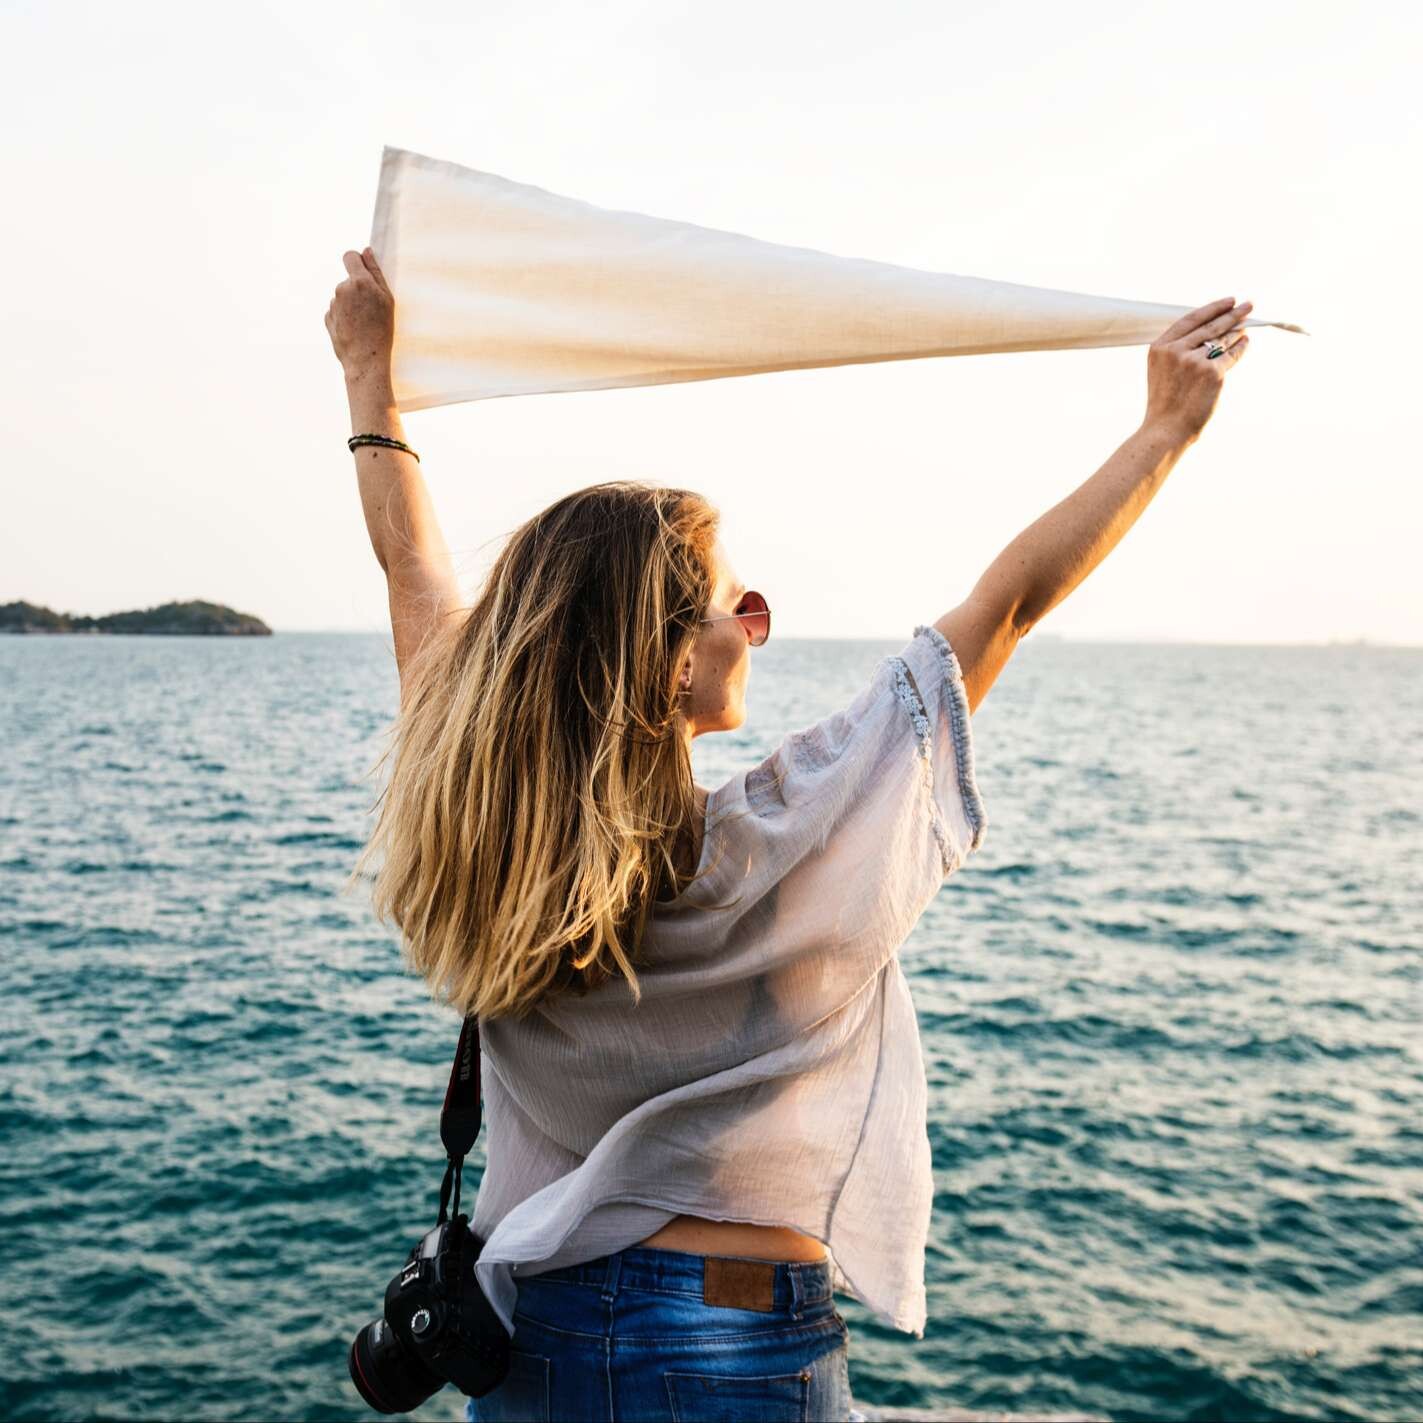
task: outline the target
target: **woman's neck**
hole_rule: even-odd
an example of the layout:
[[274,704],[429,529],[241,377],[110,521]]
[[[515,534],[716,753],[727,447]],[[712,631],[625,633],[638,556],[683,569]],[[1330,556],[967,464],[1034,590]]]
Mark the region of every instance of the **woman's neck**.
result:
[[[679,879],[689,880],[695,873],[700,862],[707,804],[710,792],[694,784],[694,813],[690,823],[678,836],[673,852],[673,859],[677,866]],[[668,885],[658,896],[659,901],[677,897]]]

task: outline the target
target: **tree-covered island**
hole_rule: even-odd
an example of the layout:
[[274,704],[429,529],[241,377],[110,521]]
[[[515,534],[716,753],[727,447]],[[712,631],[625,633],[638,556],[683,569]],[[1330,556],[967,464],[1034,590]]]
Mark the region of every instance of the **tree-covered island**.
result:
[[98,617],[60,613],[49,608],[21,601],[0,605],[0,634],[83,634],[222,635],[272,635],[272,629],[259,618],[216,603],[195,600],[183,602],[171,602],[146,609],[119,612]]

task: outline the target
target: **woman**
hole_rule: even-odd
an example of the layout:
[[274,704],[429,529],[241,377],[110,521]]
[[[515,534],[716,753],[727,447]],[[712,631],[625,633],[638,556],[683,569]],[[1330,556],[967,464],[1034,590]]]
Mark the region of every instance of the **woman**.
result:
[[720,541],[715,510],[691,491],[617,481],[568,494],[513,533],[472,607],[462,607],[445,544],[393,402],[390,365],[395,302],[370,249],[351,253],[325,322],[348,383],[356,467],[368,530],[387,581],[402,697],[392,769],[368,855],[384,852],[373,893],[377,912],[398,924],[411,959],[446,1002],[481,1019],[488,1159],[471,1225],[485,1241],[476,1275],[513,1339],[509,1377],[467,1407],[470,1419],[845,1419],[850,1413],[846,1330],[832,1293],[844,1288],[892,1326],[923,1337],[923,1253],[933,1195],[916,1016],[896,953],[925,907],[983,838],[987,821],[974,778],[970,719],[1020,640],[1097,566],[1131,526],[1210,418],[1225,374],[1245,352],[1247,303],[1217,300],[1176,321],[1149,349],[1145,418],[1097,473],[1013,540],[962,601],[882,663],[848,707],[788,737],[766,761],[708,792],[691,780],[691,739],[742,725],[750,649],[770,634],[766,601],[745,588]]

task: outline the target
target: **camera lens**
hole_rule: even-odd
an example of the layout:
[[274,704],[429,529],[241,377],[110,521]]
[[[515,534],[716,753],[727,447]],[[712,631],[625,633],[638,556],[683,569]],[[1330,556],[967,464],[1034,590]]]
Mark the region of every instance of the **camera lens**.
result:
[[348,1355],[348,1367],[352,1381],[366,1403],[378,1412],[389,1414],[412,1411],[444,1386],[445,1380],[432,1372],[404,1347],[384,1317],[372,1322],[355,1336]]

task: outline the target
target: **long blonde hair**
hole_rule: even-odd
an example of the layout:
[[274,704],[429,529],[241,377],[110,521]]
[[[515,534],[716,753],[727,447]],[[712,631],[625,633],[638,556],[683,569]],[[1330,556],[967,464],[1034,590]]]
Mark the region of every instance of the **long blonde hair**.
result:
[[568,494],[516,529],[499,555],[474,606],[430,634],[410,668],[392,743],[374,769],[395,755],[376,825],[351,878],[383,851],[371,891],[375,913],[398,926],[410,960],[435,993],[465,1014],[522,1016],[550,989],[587,989],[620,972],[640,998],[634,962],[654,900],[678,896],[689,883],[696,792],[679,706],[679,677],[713,593],[717,510],[696,492],[637,481],[608,481]]

